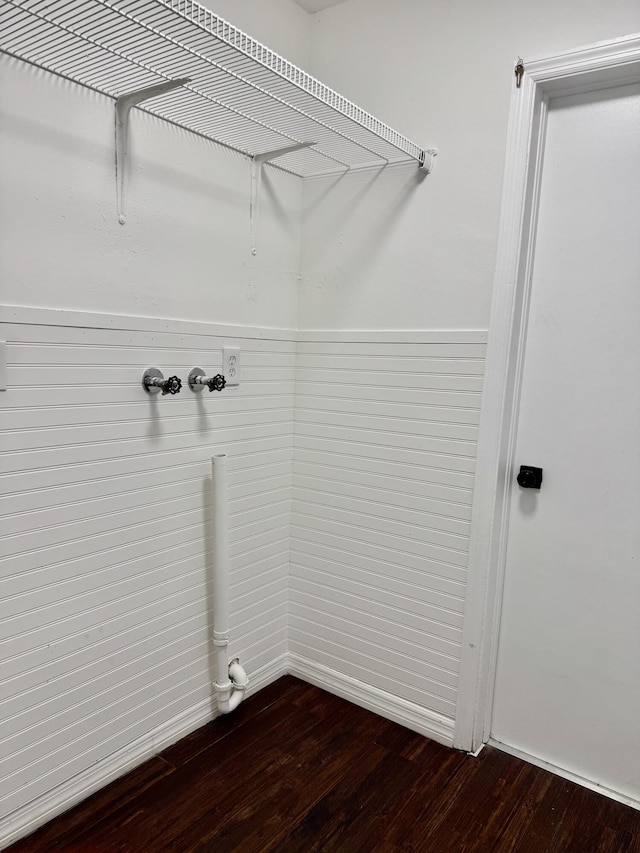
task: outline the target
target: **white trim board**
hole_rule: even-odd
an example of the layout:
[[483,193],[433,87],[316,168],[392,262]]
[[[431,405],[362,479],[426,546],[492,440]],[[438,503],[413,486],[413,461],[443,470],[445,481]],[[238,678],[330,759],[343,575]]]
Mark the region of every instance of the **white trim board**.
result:
[[453,720],[386,692],[370,686],[356,679],[297,655],[289,655],[288,673],[394,722],[449,747],[453,746]]
[[548,762],[538,757],[494,739],[490,738],[487,744],[512,756],[563,778],[569,781],[596,792],[640,811],[640,801],[602,785],[591,781],[577,774]]
[[[145,735],[67,782],[12,814],[0,833],[0,850],[13,843],[68,810],[108,784],[141,764],[182,738],[219,716],[215,703],[213,689],[210,698]],[[246,695],[251,695],[287,673],[287,656],[283,655],[251,674],[251,682]]]
[[37,307],[0,304],[0,323],[71,327],[93,329],[158,332],[223,337],[246,338],[262,340],[275,340],[295,342],[297,338],[296,329],[246,326],[226,324],[216,324],[199,320],[178,320],[148,316],[122,315],[43,307]]
[[487,342],[487,331],[483,329],[462,330],[458,329],[447,330],[439,329],[360,330],[298,330],[296,339],[301,343],[434,343],[473,343],[482,344]]
[[527,323],[537,211],[549,98],[587,92],[640,80],[640,35],[634,35],[534,61],[525,60],[522,86],[512,91],[502,206],[479,441],[471,535],[469,570],[457,711],[455,746],[472,752],[489,738],[505,558],[508,495],[513,476],[513,452],[522,370],[524,338]]
[[234,337],[290,341],[294,342],[363,343],[487,343],[487,329],[402,329],[338,330],[332,329],[304,330],[211,323],[200,320],[173,319],[139,315],[128,315],[55,308],[0,304],[0,323],[23,324],[134,331],[153,331],[178,334],[209,335],[213,337]]

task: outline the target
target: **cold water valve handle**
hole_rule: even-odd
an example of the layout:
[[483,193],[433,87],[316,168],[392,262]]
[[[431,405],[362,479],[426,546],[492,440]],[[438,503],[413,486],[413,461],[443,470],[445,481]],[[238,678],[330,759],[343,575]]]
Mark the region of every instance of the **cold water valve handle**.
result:
[[180,378],[176,376],[172,376],[165,379],[162,373],[159,369],[151,367],[144,371],[142,385],[147,393],[156,394],[160,392],[164,395],[170,394],[174,395],[180,392],[182,385]]
[[226,385],[226,378],[221,374],[217,374],[211,378],[207,376],[201,368],[195,367],[189,372],[188,381],[190,389],[195,392],[201,392],[205,386],[211,391],[222,391]]
[[221,374],[216,374],[213,378],[209,380],[207,384],[210,391],[215,390],[219,392],[223,390],[226,385],[226,381],[225,377]]

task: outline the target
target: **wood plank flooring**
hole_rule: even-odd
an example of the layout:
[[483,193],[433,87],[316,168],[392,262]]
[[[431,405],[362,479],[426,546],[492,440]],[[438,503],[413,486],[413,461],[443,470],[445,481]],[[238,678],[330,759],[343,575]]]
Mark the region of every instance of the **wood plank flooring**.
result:
[[9,849],[11,853],[112,853],[129,850],[138,853],[212,853],[218,851],[305,853],[330,850],[339,853],[471,853],[481,851],[499,853],[640,853],[640,813],[489,747],[476,759],[446,748],[316,688],[287,676],[250,698],[231,715],[214,720]]

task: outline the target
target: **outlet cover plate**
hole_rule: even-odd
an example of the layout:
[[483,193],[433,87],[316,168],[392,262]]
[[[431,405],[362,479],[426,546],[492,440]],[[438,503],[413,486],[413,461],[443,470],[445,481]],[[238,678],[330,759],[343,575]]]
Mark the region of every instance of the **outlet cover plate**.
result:
[[226,387],[237,387],[240,383],[240,349],[237,347],[223,347],[223,368],[222,372],[226,381]]

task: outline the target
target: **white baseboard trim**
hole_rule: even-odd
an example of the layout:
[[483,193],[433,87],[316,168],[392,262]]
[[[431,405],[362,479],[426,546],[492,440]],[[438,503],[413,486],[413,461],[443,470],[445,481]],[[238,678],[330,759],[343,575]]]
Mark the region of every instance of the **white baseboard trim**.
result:
[[428,710],[416,704],[375,688],[358,680],[294,654],[289,656],[288,670],[290,674],[408,728],[418,733],[449,747],[453,746],[454,721],[444,716]]
[[[66,811],[103,787],[141,764],[175,742],[218,716],[213,696],[152,731],[60,786],[10,815],[0,831],[0,849],[3,849]],[[447,746],[453,746],[454,722],[443,716],[338,672],[296,655],[284,654],[250,675],[249,696],[288,673],[317,686]]]
[[[145,735],[61,785],[9,815],[6,822],[0,829],[0,850],[15,842],[82,801],[100,789],[218,716],[213,690],[211,697]],[[283,655],[251,674],[247,695],[251,695],[287,673],[287,655]]]
[[581,786],[601,794],[640,811],[640,800],[634,798],[585,778],[573,772],[557,766],[517,748],[490,738],[487,745],[491,746],[517,758],[568,780]]

